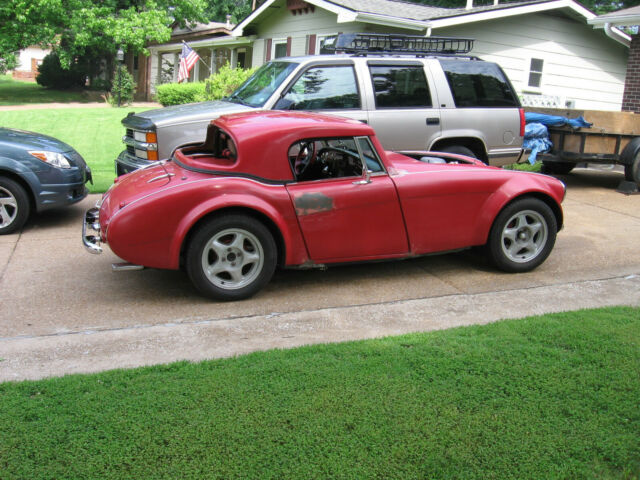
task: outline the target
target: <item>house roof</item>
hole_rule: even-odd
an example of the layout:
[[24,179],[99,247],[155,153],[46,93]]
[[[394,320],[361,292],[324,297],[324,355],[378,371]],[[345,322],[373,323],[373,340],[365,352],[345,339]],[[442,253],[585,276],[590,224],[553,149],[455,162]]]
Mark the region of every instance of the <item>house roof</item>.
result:
[[637,6],[625,9],[598,16],[591,20],[589,20],[589,23],[595,26],[604,26],[605,24],[627,26],[640,25],[640,6]]
[[[430,29],[434,29],[475,22],[531,13],[561,9],[566,12],[583,21],[597,17],[593,13],[574,0],[531,0],[474,7],[469,9],[463,8],[442,8],[396,0],[304,0],[308,4],[335,13],[337,17],[337,23],[355,22],[377,24],[392,27],[421,31],[425,31],[429,35]],[[283,0],[267,0],[234,28],[231,35],[242,36],[244,29],[253,23],[275,3]]]

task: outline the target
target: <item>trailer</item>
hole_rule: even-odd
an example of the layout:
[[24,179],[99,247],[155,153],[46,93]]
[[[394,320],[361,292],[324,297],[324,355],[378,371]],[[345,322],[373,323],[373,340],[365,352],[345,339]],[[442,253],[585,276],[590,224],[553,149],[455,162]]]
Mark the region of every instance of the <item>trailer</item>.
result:
[[527,111],[574,118],[582,115],[587,121],[593,124],[591,128],[548,127],[550,140],[553,145],[552,151],[537,155],[543,165],[543,172],[554,174],[567,174],[579,163],[619,164],[624,166],[625,180],[640,185],[640,115],[629,112],[614,112],[587,110],[575,110],[531,108]]

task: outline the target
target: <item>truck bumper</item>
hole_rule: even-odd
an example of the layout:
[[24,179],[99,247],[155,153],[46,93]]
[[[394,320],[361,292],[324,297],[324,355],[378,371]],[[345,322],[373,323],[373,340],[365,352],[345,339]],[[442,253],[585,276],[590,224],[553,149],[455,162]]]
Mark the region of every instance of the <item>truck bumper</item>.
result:
[[115,161],[115,170],[116,176],[120,176],[129,173],[153,163],[152,161],[144,160],[137,157],[133,156],[124,149],[119,155]]

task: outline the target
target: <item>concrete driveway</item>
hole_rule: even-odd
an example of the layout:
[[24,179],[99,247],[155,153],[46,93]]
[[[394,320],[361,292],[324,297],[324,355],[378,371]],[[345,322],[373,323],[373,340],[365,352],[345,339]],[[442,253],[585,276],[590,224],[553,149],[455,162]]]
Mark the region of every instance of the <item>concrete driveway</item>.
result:
[[261,349],[366,338],[494,321],[499,319],[603,305],[640,304],[640,196],[626,196],[614,190],[623,177],[618,171],[577,169],[570,175],[561,177],[569,187],[564,206],[566,220],[550,258],[538,269],[526,274],[504,274],[487,265],[482,257],[471,251],[405,261],[332,268],[326,271],[280,271],[264,291],[250,300],[234,303],[215,303],[199,297],[183,272],[149,270],[113,273],[109,265],[118,259],[109,252],[99,256],[88,254],[81,245],[81,223],[84,210],[93,205],[98,197],[93,195],[77,206],[34,217],[21,234],[0,237],[0,381],[40,378],[47,376],[168,362],[180,359],[197,360],[234,355]]

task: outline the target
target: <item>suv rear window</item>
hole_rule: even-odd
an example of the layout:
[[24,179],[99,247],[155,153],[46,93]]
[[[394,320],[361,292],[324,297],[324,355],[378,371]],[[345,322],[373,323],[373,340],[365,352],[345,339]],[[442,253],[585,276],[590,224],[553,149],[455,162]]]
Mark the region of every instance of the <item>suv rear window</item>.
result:
[[495,64],[479,61],[439,60],[445,73],[457,107],[519,107],[519,102],[501,69]]
[[424,68],[420,65],[370,65],[369,67],[375,95],[376,108],[380,109],[389,108],[418,108],[431,107],[431,98],[426,79]]

